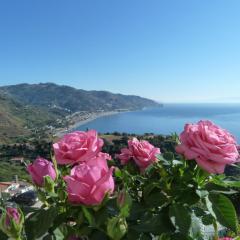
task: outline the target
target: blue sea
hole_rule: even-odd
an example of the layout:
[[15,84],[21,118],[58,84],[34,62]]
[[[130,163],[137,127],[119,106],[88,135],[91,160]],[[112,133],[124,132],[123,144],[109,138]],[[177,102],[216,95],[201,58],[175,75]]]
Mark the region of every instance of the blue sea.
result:
[[180,133],[183,129],[185,123],[194,123],[200,120],[210,120],[231,132],[235,136],[240,144],[240,104],[164,104],[164,107],[154,108],[149,108],[144,110],[131,112],[125,112],[114,115],[101,117],[78,127],[77,130],[96,129],[99,133],[113,132],[115,131],[122,132],[142,134],[147,133],[163,134]]

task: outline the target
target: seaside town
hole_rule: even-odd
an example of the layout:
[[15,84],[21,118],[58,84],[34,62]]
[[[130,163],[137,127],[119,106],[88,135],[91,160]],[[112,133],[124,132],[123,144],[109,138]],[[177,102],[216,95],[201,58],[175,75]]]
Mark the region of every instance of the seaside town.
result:
[[195,1],[191,0],[151,1],[127,0],[115,1],[83,0],[57,1],[9,0],[0,2],[0,240],[240,240],[240,53],[240,0],[207,0]]

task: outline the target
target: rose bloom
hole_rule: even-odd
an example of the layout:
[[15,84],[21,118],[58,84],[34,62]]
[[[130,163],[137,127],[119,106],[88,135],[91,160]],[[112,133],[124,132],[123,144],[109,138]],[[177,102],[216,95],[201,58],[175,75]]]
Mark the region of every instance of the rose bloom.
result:
[[121,150],[121,154],[117,154],[117,157],[121,160],[121,164],[127,164],[131,157],[140,168],[142,170],[146,169],[149,165],[156,161],[157,159],[156,155],[161,153],[160,152],[160,148],[156,148],[147,141],[143,140],[139,141],[137,138],[133,138],[133,139],[128,141],[128,148],[124,148]]
[[53,163],[43,158],[38,157],[32,164],[28,165],[27,170],[31,176],[33,182],[38,186],[43,186],[44,182],[44,177],[46,176],[50,176],[52,180],[55,180],[56,178],[56,172],[53,166]]
[[19,214],[21,213],[19,213],[17,208],[7,207],[6,210],[6,218],[5,220],[6,226],[10,227],[11,221],[12,220],[17,224],[19,224],[21,215]]
[[105,196],[107,192],[111,194],[114,190],[114,181],[112,175],[114,169],[112,166],[109,170],[107,163],[106,155],[100,153],[100,155],[80,164],[75,166],[71,171],[70,176],[65,176],[64,179],[67,184],[68,199],[70,203],[76,204],[93,205],[97,205],[101,203]]
[[54,154],[55,152],[56,161],[60,164],[73,164],[86,161],[91,158],[95,157],[101,151],[103,144],[103,140],[99,138],[96,131],[94,130],[90,130],[86,132],[80,131],[76,131],[72,133],[66,134],[61,140],[54,144],[53,143]]
[[222,238],[217,239],[219,240],[232,240],[234,239],[229,237],[226,237]]
[[227,237],[222,237],[224,238],[219,238],[219,240],[233,240],[235,238]]
[[180,136],[180,140],[181,144],[176,147],[177,152],[184,155],[186,159],[190,160],[195,159],[198,165],[205,170],[210,173],[223,173],[226,165],[234,163],[238,161],[239,155],[237,148],[237,144],[233,136],[228,132],[209,121],[200,121],[196,124],[186,124],[184,130]]

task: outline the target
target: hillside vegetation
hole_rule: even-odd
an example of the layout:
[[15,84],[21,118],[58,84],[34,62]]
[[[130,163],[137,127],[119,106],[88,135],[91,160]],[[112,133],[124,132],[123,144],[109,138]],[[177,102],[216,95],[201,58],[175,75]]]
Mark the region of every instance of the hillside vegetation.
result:
[[122,109],[134,110],[141,109],[145,107],[149,107],[158,106],[159,104],[154,101],[144,98],[138,96],[115,94],[105,91],[88,91],[77,89],[67,86],[61,86],[51,83],[43,83],[41,84],[23,84],[7,86],[1,87],[0,89],[14,98],[19,100],[23,103],[32,105],[46,107],[52,111],[55,109],[61,109],[65,111],[75,112],[78,111],[88,111],[103,110],[107,111],[111,110]]
[[51,83],[41,83],[39,84],[22,84],[0,87],[0,143],[15,142],[17,138],[25,137],[34,134],[38,137],[40,132],[45,134],[53,129],[61,127],[66,127],[70,118],[65,118],[67,115],[72,116],[71,114],[78,112],[112,111],[115,110],[137,110],[146,107],[154,107],[160,105],[154,101],[140,97],[119,94],[115,94],[105,91],[88,91],[76,89],[68,86],[61,86]]
[[34,130],[55,122],[58,116],[43,109],[21,103],[20,101],[13,99],[4,93],[0,91],[0,143],[7,142],[18,137],[30,135]]

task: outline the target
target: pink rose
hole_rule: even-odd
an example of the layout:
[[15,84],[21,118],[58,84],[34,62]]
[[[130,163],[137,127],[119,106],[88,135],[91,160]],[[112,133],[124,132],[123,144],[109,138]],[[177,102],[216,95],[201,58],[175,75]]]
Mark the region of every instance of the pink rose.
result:
[[235,238],[227,237],[222,237],[224,238],[219,238],[219,240],[233,240]]
[[7,207],[6,210],[6,217],[5,222],[7,227],[8,225],[10,228],[11,220],[15,222],[17,224],[19,224],[21,215],[20,214],[17,208]]
[[190,160],[195,159],[198,165],[205,170],[210,173],[223,173],[226,165],[234,163],[238,161],[239,155],[236,142],[233,136],[228,132],[209,121],[200,121],[196,124],[186,124],[184,130],[180,136],[180,140],[181,144],[176,147],[177,152],[184,155],[186,159]]
[[160,152],[160,148],[156,148],[147,141],[143,140],[139,141],[137,138],[133,138],[133,140],[129,140],[128,143],[128,148],[124,148],[121,150],[121,154],[118,154],[117,157],[121,160],[121,164],[125,164],[132,158],[135,162],[140,168],[142,170],[146,169],[149,165],[156,161],[157,159],[156,155],[161,153]]
[[95,157],[101,150],[103,145],[103,140],[99,138],[96,131],[95,130],[91,130],[86,132],[78,131],[71,133],[67,134],[58,142],[54,144],[53,145],[55,155],[57,163],[60,164],[72,164],[80,162],[84,162],[91,158]]
[[32,177],[32,181],[38,186],[40,186],[42,187],[44,183],[44,177],[46,176],[50,176],[52,180],[55,180],[56,178],[56,172],[53,166],[52,162],[49,161],[43,158],[38,157],[32,164],[28,165],[27,170],[31,176]]
[[112,193],[114,190],[114,181],[112,175],[114,167],[112,167],[109,169],[107,165],[106,155],[100,155],[76,166],[71,170],[70,176],[65,176],[64,179],[67,184],[67,189],[69,202],[77,204],[92,205],[97,205],[101,203],[105,197],[106,193]]

